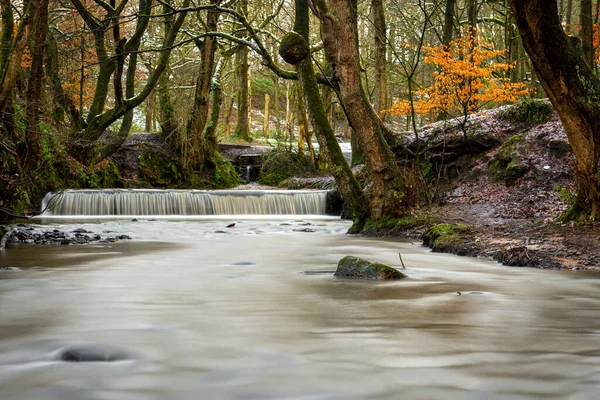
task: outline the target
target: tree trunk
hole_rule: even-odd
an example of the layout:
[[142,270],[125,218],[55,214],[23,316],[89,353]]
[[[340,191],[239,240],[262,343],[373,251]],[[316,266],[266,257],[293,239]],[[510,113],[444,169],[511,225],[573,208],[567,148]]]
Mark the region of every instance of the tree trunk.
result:
[[567,0],[566,8],[565,17],[566,32],[569,33],[573,30],[571,24],[572,20],[573,0]]
[[456,0],[446,0],[445,6],[444,17],[444,22],[442,42],[443,46],[448,46],[453,39],[454,27],[455,10],[456,4]]
[[[334,177],[341,195],[349,209],[353,218],[362,225],[368,213],[366,197],[343,155],[327,117],[309,54],[308,36],[309,32],[309,23],[308,4],[307,0],[295,0],[296,8],[294,31],[287,34],[281,42],[280,53],[286,62],[294,64],[298,72],[299,80],[312,124],[320,145],[321,153],[325,158]],[[292,53],[294,57],[286,57]]]
[[263,134],[265,138],[269,138],[269,122],[270,102],[270,97],[268,93],[265,93],[264,117],[263,128]]
[[233,110],[233,106],[235,101],[233,97],[232,97],[229,104],[225,118],[224,135],[226,137],[228,137],[231,133],[231,117]]
[[146,112],[145,118],[144,131],[151,134],[152,130],[153,115],[154,109],[154,100],[155,94],[154,90],[151,95],[147,97],[146,104],[146,108],[145,112]]
[[32,62],[29,73],[26,95],[26,130],[27,134],[25,140],[26,149],[23,172],[27,172],[36,167],[41,158],[41,140],[39,124],[40,120],[41,96],[43,72],[44,48],[46,44],[46,39],[48,31],[48,0],[37,0],[31,2],[32,11],[34,14],[32,32],[34,34],[33,47],[31,52]]
[[[191,118],[187,128],[187,134],[185,139],[188,150],[187,166],[193,169],[201,169],[204,160],[201,150],[204,130],[208,121],[211,85],[215,66],[215,55],[217,47],[217,41],[215,37],[205,37],[203,41],[196,46],[199,47],[201,58],[195,90],[194,104],[191,113]],[[220,11],[208,10],[206,21],[208,31],[216,32]],[[221,0],[211,0],[210,3],[217,6]]]
[[298,129],[298,150],[299,154],[304,155],[305,151],[305,140],[308,135],[308,120],[306,115],[307,111],[305,100],[303,94],[301,83],[299,82],[296,87],[297,87],[297,96],[296,109],[297,113]]
[[178,134],[178,124],[175,115],[174,105],[173,105],[169,89],[170,85],[170,75],[171,71],[168,67],[160,77],[156,93],[157,93],[158,105],[158,115],[160,127],[160,133],[161,137],[172,144],[175,142],[175,138]]
[[582,49],[586,63],[593,69],[594,67],[594,57],[593,34],[592,0],[581,0],[580,7],[580,15],[581,33]]
[[62,111],[67,114],[71,125],[71,130],[76,131],[82,130],[85,126],[85,122],[76,103],[64,90],[62,86],[62,81],[59,75],[58,54],[58,46],[54,37],[56,30],[50,30],[47,35],[47,42],[45,48],[45,53],[46,75],[48,76],[56,102]]
[[204,133],[204,150],[207,156],[218,151],[218,142],[216,133],[220,114],[221,107],[223,100],[223,95],[221,83],[221,75],[227,61],[222,57],[216,67],[213,75],[212,84],[211,114],[210,119]]
[[470,26],[474,29],[478,28],[477,27],[478,7],[478,0],[468,0],[467,9],[469,26]]
[[330,10],[324,0],[315,0],[318,7],[325,53],[339,88],[339,97],[350,123],[365,154],[365,159],[372,175],[373,189],[373,197],[371,203],[371,218],[378,220],[386,216],[398,216],[403,214],[405,193],[401,172],[396,163],[395,158],[386,140],[389,133],[370,104],[363,90],[360,77],[359,54],[356,31],[357,27],[357,0],[342,0],[332,1]]
[[3,80],[4,72],[11,54],[14,49],[12,48],[14,28],[14,18],[11,0],[0,0],[0,5],[2,21],[2,27],[0,37],[0,84]]
[[[237,75],[239,87],[237,106],[237,123],[234,135],[246,141],[251,141],[249,114],[249,74],[248,51],[248,46],[241,46],[236,55]],[[240,0],[238,4],[239,8],[239,12],[246,16],[248,13],[248,0]],[[242,29],[241,34],[246,33]]]
[[524,46],[532,61],[536,74],[553,105],[559,114],[573,151],[577,158],[578,190],[576,202],[566,216],[568,218],[588,217],[597,220],[600,207],[600,117],[600,81],[586,63],[578,49],[573,46],[561,27],[556,2],[549,2],[542,0],[532,0],[528,1],[510,0]]
[[[9,46],[10,52],[5,49],[0,49],[4,54],[0,60],[2,69],[0,71],[0,124],[10,131],[12,124],[12,116],[8,109],[12,106],[13,94],[15,86],[21,67],[21,60],[30,36],[31,25],[33,21],[29,12],[30,4],[25,2],[24,9],[24,14],[18,26],[17,31],[14,36],[11,35],[12,39]],[[6,4],[2,3],[3,7],[3,25],[2,42],[8,41],[8,35],[5,35],[4,29],[8,29],[11,25],[12,15],[12,4],[5,8]],[[7,17],[6,24],[4,19],[6,14]],[[11,17],[8,19],[9,12]]]
[[375,83],[374,102],[375,110],[379,112],[388,108],[387,91],[387,49],[386,24],[383,4],[383,0],[372,0],[371,7],[373,16],[374,30],[375,54]]
[[[158,100],[159,123],[161,128],[160,135],[171,145],[175,144],[175,139],[178,135],[179,126],[175,117],[175,112],[170,93],[170,82],[171,70],[168,64],[164,72],[159,78],[156,92]],[[167,5],[163,3],[162,11],[165,15],[163,23],[163,28],[166,33],[173,29],[174,20],[174,16],[169,14],[169,9]]]

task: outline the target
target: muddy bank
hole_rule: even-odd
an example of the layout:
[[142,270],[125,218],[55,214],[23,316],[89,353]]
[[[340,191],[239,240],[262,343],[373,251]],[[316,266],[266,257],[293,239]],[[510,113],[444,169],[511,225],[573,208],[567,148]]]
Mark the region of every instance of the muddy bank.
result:
[[[580,225],[571,222],[565,223],[536,219],[510,219],[499,217],[493,206],[477,205],[445,205],[436,210],[437,220],[450,224],[462,224],[468,226],[468,230],[461,232],[449,248],[436,248],[433,242],[424,241],[435,251],[448,252],[461,255],[492,258],[506,266],[519,266],[550,269],[600,270],[600,226],[597,222]],[[426,233],[427,227],[423,226],[421,230]]]

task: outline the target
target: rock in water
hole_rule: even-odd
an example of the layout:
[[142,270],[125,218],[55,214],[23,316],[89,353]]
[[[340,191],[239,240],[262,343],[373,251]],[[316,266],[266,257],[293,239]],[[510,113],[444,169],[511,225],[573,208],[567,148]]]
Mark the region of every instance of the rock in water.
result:
[[60,351],[59,358],[61,361],[70,362],[111,362],[123,360],[130,358],[125,353],[117,349],[92,345],[93,346],[77,346],[64,349]]
[[371,262],[354,256],[347,256],[339,261],[337,269],[333,276],[341,278],[364,279],[384,280],[401,279],[407,277],[406,275],[395,269],[384,264]]

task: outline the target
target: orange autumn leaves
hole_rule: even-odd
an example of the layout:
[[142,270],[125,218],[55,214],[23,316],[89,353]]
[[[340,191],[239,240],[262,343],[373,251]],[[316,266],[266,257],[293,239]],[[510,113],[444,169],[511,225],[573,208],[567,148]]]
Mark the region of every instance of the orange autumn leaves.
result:
[[[495,50],[491,44],[479,38],[473,29],[468,29],[448,46],[424,47],[424,63],[435,65],[438,71],[434,73],[434,82],[430,87],[415,91],[412,104],[416,115],[438,115],[445,112],[451,116],[466,115],[479,111],[485,104],[517,101],[519,97],[531,93],[524,83],[512,83],[506,78],[502,77],[513,65],[496,61],[499,55],[505,54],[505,50]],[[410,100],[399,100],[387,112],[400,115],[408,115],[412,114],[411,104]]]

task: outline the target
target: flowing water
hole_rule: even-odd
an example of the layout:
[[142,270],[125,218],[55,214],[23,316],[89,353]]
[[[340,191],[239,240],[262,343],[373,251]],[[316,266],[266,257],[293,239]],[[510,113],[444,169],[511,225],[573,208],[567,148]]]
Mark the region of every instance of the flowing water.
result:
[[[306,220],[225,219],[198,221],[141,220],[137,221],[61,221],[60,229],[70,230],[81,227],[96,231],[111,231],[130,235],[134,240],[111,244],[78,246],[38,246],[14,245],[0,254],[0,267],[19,267],[14,270],[0,270],[0,399],[108,399],[112,400],[157,399],[488,399],[492,398],[597,399],[600,392],[600,275],[503,267],[491,261],[434,254],[417,243],[347,236],[348,222],[324,218]],[[399,267],[400,252],[410,278],[395,282],[352,281],[335,279],[330,272],[344,255],[355,255]],[[116,354],[112,362],[64,362],[59,357],[66,349],[86,347]],[[236,228],[225,228],[232,221]]]
[[195,216],[220,215],[326,215],[327,191],[285,190],[216,190],[212,191],[194,190],[127,189],[88,190],[67,190],[61,193],[48,193],[43,200],[42,208],[47,216],[96,216],[103,218],[110,216],[118,216],[130,218],[134,216]]

